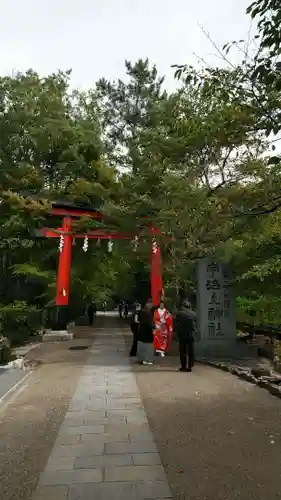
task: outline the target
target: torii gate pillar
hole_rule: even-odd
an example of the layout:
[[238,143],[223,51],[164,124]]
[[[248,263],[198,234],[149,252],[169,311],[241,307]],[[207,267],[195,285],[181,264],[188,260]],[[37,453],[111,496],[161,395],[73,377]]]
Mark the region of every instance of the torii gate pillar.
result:
[[156,237],[160,235],[160,230],[156,228],[149,224],[150,240],[150,273],[151,289],[151,293],[152,303],[154,307],[158,306],[160,301],[163,296],[162,266],[160,245],[158,243]]
[[71,266],[72,246],[72,235],[66,233],[71,233],[72,229],[72,218],[69,216],[64,216],[62,222],[62,228],[64,235],[63,244],[59,256],[57,278],[56,300],[57,312],[57,317],[52,330],[59,331],[65,331],[67,326],[68,320],[69,289],[70,285]]

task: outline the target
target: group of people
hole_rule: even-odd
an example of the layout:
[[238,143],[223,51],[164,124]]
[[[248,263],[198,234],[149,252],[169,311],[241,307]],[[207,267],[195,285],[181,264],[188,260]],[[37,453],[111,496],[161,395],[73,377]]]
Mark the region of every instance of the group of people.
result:
[[168,350],[172,340],[173,328],[176,332],[179,345],[180,361],[181,364],[180,371],[185,372],[191,372],[194,364],[194,338],[196,330],[196,314],[192,309],[188,300],[185,300],[176,315],[174,321],[171,315],[165,306],[164,301],[161,301],[158,307],[153,307],[151,301],[148,301],[142,309],[140,304],[136,304],[132,317],[131,328],[133,335],[133,341],[130,353],[130,356],[137,356],[139,364],[149,365],[153,365],[155,354],[164,357]]
[[124,317],[125,319],[128,318],[129,310],[129,305],[128,301],[121,301],[119,304],[119,315],[120,319]]

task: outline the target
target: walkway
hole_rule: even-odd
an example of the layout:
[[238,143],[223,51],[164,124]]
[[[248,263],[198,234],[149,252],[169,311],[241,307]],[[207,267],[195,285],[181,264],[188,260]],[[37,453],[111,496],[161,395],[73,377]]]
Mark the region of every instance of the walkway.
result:
[[82,372],[78,385],[62,424],[46,467],[41,475],[33,500],[135,500],[156,499],[160,500],[172,498],[163,467],[152,436],[136,382],[127,354],[127,349],[122,335],[116,330],[100,330],[91,349],[88,361]]

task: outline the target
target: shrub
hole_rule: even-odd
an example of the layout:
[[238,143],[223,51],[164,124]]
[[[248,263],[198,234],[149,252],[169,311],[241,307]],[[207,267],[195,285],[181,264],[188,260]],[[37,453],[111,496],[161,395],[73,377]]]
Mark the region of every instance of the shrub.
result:
[[279,340],[275,340],[274,343],[274,362],[275,366],[278,370],[278,371],[280,370],[281,360],[281,341]]
[[36,334],[41,325],[41,318],[42,312],[34,306],[29,305],[23,301],[16,301],[7,305],[0,305],[0,311],[1,333],[9,339],[12,345],[22,344],[26,340],[32,335]]
[[4,365],[8,363],[11,359],[11,351],[10,347],[4,346],[1,348],[0,349],[0,365]]

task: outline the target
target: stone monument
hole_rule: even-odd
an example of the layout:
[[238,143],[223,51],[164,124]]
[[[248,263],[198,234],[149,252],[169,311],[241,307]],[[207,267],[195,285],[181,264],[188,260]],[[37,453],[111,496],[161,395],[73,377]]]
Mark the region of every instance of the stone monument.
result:
[[208,258],[204,258],[199,261],[197,271],[197,321],[198,333],[196,349],[198,354],[204,356],[230,356],[235,355],[236,345],[236,329],[235,306],[235,299],[233,287],[233,280],[229,268],[223,264]]

